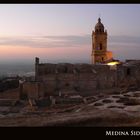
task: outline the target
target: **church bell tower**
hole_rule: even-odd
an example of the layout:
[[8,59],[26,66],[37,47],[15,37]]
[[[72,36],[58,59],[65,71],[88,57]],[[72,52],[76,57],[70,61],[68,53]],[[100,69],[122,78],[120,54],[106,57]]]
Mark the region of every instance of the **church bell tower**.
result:
[[98,22],[95,26],[95,29],[96,30],[92,31],[92,49],[91,60],[92,58],[91,62],[92,64],[103,63],[108,60],[107,51],[107,32],[108,31],[104,30],[104,26],[101,22],[101,20],[102,19],[98,18]]

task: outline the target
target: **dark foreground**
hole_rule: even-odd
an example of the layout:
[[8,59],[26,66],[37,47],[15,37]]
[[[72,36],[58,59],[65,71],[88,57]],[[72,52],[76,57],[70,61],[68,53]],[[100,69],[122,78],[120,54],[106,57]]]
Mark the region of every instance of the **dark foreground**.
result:
[[94,126],[99,127],[97,126],[106,127],[111,126],[115,127],[122,126],[120,127],[126,126],[130,127],[135,126],[140,126],[140,91],[132,91],[134,92],[130,92],[114,95],[116,94],[106,95],[100,95],[88,97],[88,99],[86,103],[73,104],[58,104],[51,106],[46,107],[30,106],[30,105],[27,100],[26,102],[22,101],[18,102],[14,99],[13,98],[10,102],[14,105],[11,106],[7,104],[3,105],[0,106],[0,126],[4,127],[7,126],[13,127],[16,126],[30,126],[34,127],[39,126],[45,127],[47,126],[51,127],[64,126],[72,126],[74,127],[79,126],[83,127],[88,126]]

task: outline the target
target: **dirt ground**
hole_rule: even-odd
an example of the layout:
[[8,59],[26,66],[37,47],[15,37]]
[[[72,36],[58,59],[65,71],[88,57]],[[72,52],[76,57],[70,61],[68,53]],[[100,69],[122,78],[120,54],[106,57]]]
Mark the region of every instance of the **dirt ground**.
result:
[[[107,95],[102,94],[89,97],[87,103],[73,104],[59,104],[51,106],[43,107],[35,106],[31,107],[28,102],[29,101],[21,101],[21,103],[10,106],[0,106],[0,126],[3,127],[7,126],[10,127],[19,127],[23,126],[30,127],[39,127],[37,126],[46,127],[55,127],[59,126],[70,127],[80,127],[99,127],[97,126],[104,127],[109,127],[111,126],[116,127],[120,126],[122,127],[126,126],[130,127],[135,126],[140,126],[140,91],[135,91],[131,92],[132,91],[121,94],[118,94],[114,93]],[[11,92],[2,93],[0,96],[1,100],[2,99],[9,97],[14,100],[18,100],[18,89],[16,89]],[[11,96],[9,95],[14,94]]]

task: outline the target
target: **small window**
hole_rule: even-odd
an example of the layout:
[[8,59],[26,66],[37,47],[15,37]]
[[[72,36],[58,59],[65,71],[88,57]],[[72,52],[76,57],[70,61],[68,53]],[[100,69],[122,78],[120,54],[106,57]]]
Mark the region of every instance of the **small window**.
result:
[[127,76],[131,75],[130,67],[129,69],[128,67],[126,72]]
[[71,85],[68,83],[66,83],[65,86],[68,87]]
[[102,50],[102,43],[100,43],[100,50]]
[[68,72],[68,68],[66,66],[64,69],[64,73],[67,73]]
[[104,57],[102,57],[102,61],[104,61]]

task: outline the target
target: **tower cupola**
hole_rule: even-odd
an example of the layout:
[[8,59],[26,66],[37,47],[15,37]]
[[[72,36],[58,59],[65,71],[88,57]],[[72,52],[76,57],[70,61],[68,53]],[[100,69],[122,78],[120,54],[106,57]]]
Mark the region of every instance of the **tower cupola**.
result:
[[95,26],[95,32],[104,32],[104,26],[101,22],[101,20],[102,19],[98,18],[98,22]]

